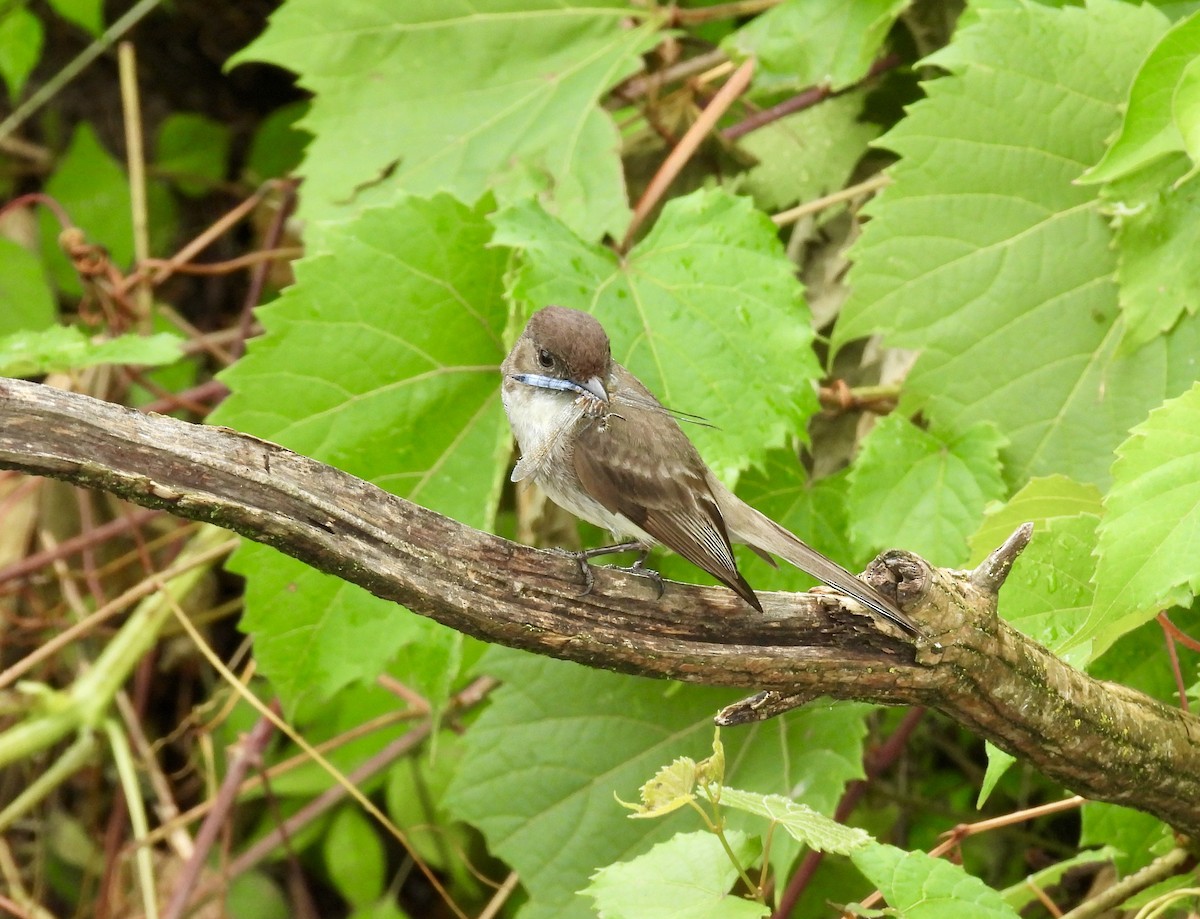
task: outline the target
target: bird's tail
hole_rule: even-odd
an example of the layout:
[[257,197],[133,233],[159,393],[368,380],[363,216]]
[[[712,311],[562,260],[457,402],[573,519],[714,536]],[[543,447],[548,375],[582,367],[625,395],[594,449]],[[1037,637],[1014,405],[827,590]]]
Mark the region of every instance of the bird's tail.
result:
[[777,556],[832,587],[844,593],[915,636],[924,637],[924,633],[912,619],[878,591],[836,563],[807,545],[789,531],[759,512],[714,481],[714,493],[719,489],[718,498],[731,541],[745,543],[755,550]]

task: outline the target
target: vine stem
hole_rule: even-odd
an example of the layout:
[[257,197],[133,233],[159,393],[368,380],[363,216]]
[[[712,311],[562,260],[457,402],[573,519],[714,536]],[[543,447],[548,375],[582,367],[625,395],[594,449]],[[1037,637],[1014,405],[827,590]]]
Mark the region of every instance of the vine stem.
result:
[[748,60],[739,67],[721,88],[664,161],[652,179],[636,205],[628,228],[620,247],[621,254],[627,252],[645,219],[659,202],[681,170],[720,118],[749,85],[754,69],[754,60]]

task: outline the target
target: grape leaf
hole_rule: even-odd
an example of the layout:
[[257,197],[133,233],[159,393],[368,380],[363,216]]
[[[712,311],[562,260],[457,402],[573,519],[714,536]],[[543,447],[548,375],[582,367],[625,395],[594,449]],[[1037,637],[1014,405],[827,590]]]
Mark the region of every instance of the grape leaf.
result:
[[[636,858],[600,869],[581,893],[593,899],[600,919],[754,919],[770,915],[771,908],[729,893],[739,873],[714,833],[704,831],[678,834]],[[762,850],[758,840],[736,831],[725,834],[730,848],[743,868],[753,864]]]
[[[490,526],[507,458],[510,437],[499,404],[498,365],[504,354],[502,335],[508,314],[502,302],[502,276],[508,253],[487,246],[491,233],[483,204],[471,210],[444,195],[431,200],[411,199],[329,229],[326,253],[303,259],[296,267],[296,284],[258,314],[267,333],[252,342],[246,356],[222,375],[232,392],[212,420],[262,436],[353,473],[384,488],[476,526]],[[254,635],[257,661],[290,705],[309,692],[322,699],[350,681],[374,677],[405,643],[462,640],[456,633],[433,627],[341,580],[318,573],[263,546],[245,544],[231,566],[248,578],[243,628]]]
[[1090,648],[1091,658],[1101,655],[1117,638],[1155,616],[1161,608],[1178,605],[1189,606],[1200,589],[1200,569],[1195,548],[1200,544],[1200,383],[1154,411],[1118,449],[1113,469],[1114,484],[1105,499],[1105,516],[1100,525],[1095,597],[1088,617],[1068,643],[1071,648]]
[[1118,854],[1114,861],[1122,875],[1127,875],[1149,864],[1155,857],[1173,846],[1174,836],[1168,826],[1150,814],[1117,805],[1101,802],[1087,801],[1081,807],[1081,821],[1080,846],[1108,845],[1116,849]]
[[1125,324],[1124,346],[1132,351],[1175,326],[1182,315],[1195,315],[1200,297],[1200,269],[1193,254],[1200,248],[1200,178],[1183,176],[1189,162],[1182,154],[1161,158],[1130,176],[1105,185],[1100,193],[1111,213],[1119,254],[1117,277],[1120,288],[1120,303]]
[[907,852],[892,846],[878,844],[852,854],[851,858],[855,864],[883,894],[889,906],[907,919],[958,919],[966,914],[975,919],[1018,919],[1018,913],[1008,906],[1001,894],[965,871],[962,867],[919,851]]
[[1181,136],[1184,150],[1194,164],[1200,163],[1200,58],[1194,57],[1186,66],[1175,89],[1172,101],[1172,114],[1175,125]]
[[1173,103],[1177,89],[1188,67],[1195,61],[1200,42],[1200,12],[1196,12],[1172,26],[1159,40],[1142,64],[1132,84],[1120,132],[1098,163],[1084,174],[1081,180],[1086,183],[1106,182],[1127,174],[1168,153],[1185,149],[1184,138],[1176,121]]
[[863,442],[862,451],[851,471],[848,502],[852,536],[860,546],[878,548],[895,544],[945,565],[960,565],[967,557],[967,538],[977,528],[987,502],[1004,494],[998,455],[1004,441],[989,424],[978,424],[951,438],[920,429],[900,415],[891,415],[879,422]]
[[468,202],[494,188],[504,201],[523,197],[532,190],[573,229],[593,239],[622,233],[629,217],[615,124],[596,104],[610,88],[641,68],[640,54],[658,42],[655,21],[627,29],[625,20],[646,15],[618,0],[492,0],[484,5],[461,0],[346,0],[333,11],[324,0],[290,0],[273,14],[266,32],[231,61],[265,60],[297,72],[302,86],[315,94],[311,109],[298,125],[314,135],[299,171],[306,179],[301,214],[311,219],[342,218],[368,204],[390,199],[398,190],[422,196],[445,190]]
[[985,520],[970,541],[970,565],[977,565],[1025,522],[1034,523],[1034,536],[1012,569],[1001,591],[999,609],[1001,616],[1031,638],[1053,649],[1062,649],[1090,612],[1093,592],[1095,533],[1102,512],[1100,492],[1093,486],[1077,483],[1061,475],[1032,480],[1006,503],[989,508]]
[[840,89],[864,77],[897,17],[909,4],[909,0],[859,0],[851,4],[839,0],[787,0],[755,18],[724,41],[723,48],[734,57],[756,59],[755,87],[765,92],[778,92],[820,85]]
[[[1086,165],[1095,161],[1116,124],[1129,81],[1144,56],[1164,30],[1164,18],[1152,9],[1101,0],[1084,9],[1001,2],[979,10],[974,22],[930,60],[952,74],[925,84],[928,95],[880,142],[902,156],[891,171],[894,181],[870,206],[872,218],[855,249],[852,290],[835,332],[835,344],[881,330],[890,344],[923,351],[906,382],[901,410],[922,411],[934,426],[952,432],[986,417],[1010,442],[1003,453],[1009,482],[1018,486],[1031,476],[1060,472],[1080,481],[1102,483],[1108,478],[1108,455],[1149,408],[1192,384],[1200,345],[1200,323],[1189,318],[1133,355],[1117,353],[1123,332],[1118,315],[1111,235],[1096,207],[1096,190],[1073,183]],[[1054,117],[1030,118],[1029,111],[1054,112]]]
[[841,188],[862,156],[867,152],[867,144],[878,135],[879,129],[874,125],[861,120],[864,92],[850,92],[824,100],[821,104],[776,120],[738,140],[739,148],[753,155],[759,163],[746,174],[744,188],[764,210],[777,210]]
[[821,374],[810,345],[813,336],[793,267],[783,253],[773,223],[746,200],[720,191],[701,191],[668,203],[651,232],[623,259],[606,248],[585,242],[534,204],[522,204],[499,213],[496,240],[521,250],[523,259],[510,290],[515,301],[534,307],[555,303],[593,312],[610,333],[614,358],[629,368],[668,408],[703,415],[716,429],[689,425],[685,431],[717,474],[726,481],[801,430],[817,406],[814,382]]
[[[698,819],[688,807],[660,820],[630,820],[613,795],[628,799],[659,767],[682,755],[701,760],[712,752],[712,713],[738,696],[727,691],[695,686],[677,686],[613,674],[493,647],[479,668],[505,681],[464,739],[465,758],[448,791],[448,808],[483,831],[491,852],[518,871],[531,900],[521,912],[522,919],[567,919],[591,915],[576,894],[597,867],[630,858],[681,828],[692,829]],[[749,729],[722,733],[728,758],[725,781],[758,791],[794,794],[819,811],[832,811],[847,779],[860,776],[866,706],[812,706]],[[729,811],[731,828],[761,833],[762,819]],[[793,841],[785,834],[776,834],[772,847],[775,867],[775,850]]]
[[808,846],[821,851],[847,855],[871,844],[871,837],[863,830],[846,826],[818,812],[808,805],[780,795],[767,795],[726,787],[720,790],[720,802],[723,807],[733,808],[765,818]]

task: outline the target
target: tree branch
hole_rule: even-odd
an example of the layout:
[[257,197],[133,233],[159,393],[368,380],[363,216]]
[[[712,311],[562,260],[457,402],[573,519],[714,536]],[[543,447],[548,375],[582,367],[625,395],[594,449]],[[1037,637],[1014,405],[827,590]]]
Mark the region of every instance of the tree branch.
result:
[[0,379],[0,466],[112,492],[139,504],[234,530],[465,633],[493,642],[628,673],[762,690],[759,695],[722,713],[727,723],[765,717],[817,695],[934,707],[1082,795],[1146,810],[1190,836],[1200,835],[1200,720],[1120,685],[1096,682],[996,618],[996,592],[1031,533],[1025,526],[973,573],[934,569],[909,553],[891,552],[876,560],[867,576],[877,584],[895,582],[899,599],[936,640],[915,645],[897,630],[835,593],[760,594],[766,612],[757,614],[726,589],[671,584],[660,601],[644,579],[596,568],[594,589],[584,596],[577,563],[559,553],[535,550],[483,533],[379,490],[364,481],[270,443],[226,429],[188,424],[21,381]]

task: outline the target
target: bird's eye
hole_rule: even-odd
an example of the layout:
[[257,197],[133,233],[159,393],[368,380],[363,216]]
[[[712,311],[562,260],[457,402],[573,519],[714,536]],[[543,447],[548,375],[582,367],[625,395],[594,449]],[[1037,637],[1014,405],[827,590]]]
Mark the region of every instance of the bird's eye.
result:
[[545,349],[540,349],[537,356],[539,364],[544,368],[549,368],[553,366],[555,361],[553,355]]

